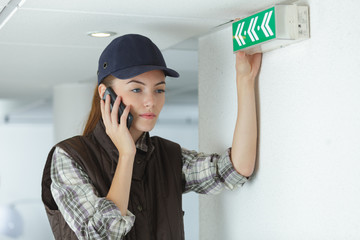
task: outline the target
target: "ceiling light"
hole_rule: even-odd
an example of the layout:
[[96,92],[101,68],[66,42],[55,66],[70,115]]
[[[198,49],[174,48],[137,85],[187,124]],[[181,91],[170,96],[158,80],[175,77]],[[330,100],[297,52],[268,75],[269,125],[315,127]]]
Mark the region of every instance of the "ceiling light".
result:
[[91,32],[87,34],[92,37],[96,37],[100,38],[109,37],[117,34],[114,32],[105,31],[101,32],[102,31],[97,31],[95,32]]

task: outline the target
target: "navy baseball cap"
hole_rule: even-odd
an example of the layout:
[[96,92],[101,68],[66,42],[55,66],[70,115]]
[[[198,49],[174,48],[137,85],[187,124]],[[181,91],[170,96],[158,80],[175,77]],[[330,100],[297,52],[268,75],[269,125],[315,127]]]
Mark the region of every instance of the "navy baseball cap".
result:
[[104,50],[100,56],[98,68],[98,85],[102,82],[105,77],[112,75],[120,79],[126,79],[131,78],[151,70],[162,70],[166,76],[175,77],[179,77],[179,73],[174,70],[167,67],[161,52],[157,46],[148,38],[144,36],[136,34],[127,34],[114,39]]

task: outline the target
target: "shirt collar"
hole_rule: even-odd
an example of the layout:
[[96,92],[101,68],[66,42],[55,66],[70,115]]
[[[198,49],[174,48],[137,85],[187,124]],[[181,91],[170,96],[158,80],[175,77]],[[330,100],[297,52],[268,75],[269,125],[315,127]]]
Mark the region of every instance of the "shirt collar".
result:
[[153,144],[152,144],[150,139],[149,132],[144,132],[139,138],[136,142],[135,144],[136,148],[141,150],[145,152],[149,152],[148,151],[152,152],[154,148]]

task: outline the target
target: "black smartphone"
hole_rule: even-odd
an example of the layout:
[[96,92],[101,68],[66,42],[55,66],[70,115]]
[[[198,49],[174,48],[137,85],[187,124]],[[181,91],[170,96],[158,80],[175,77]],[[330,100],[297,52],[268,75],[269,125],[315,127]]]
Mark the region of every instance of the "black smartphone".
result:
[[[115,93],[111,87],[108,87],[105,91],[104,95],[102,99],[105,101],[107,95],[110,95],[110,108],[112,112],[113,105],[117,97],[116,93]],[[126,106],[121,102],[120,103],[118,114],[118,121],[120,124],[120,118],[122,114],[125,109]],[[131,113],[129,112],[127,119],[127,128],[130,129],[133,119],[133,117]]]

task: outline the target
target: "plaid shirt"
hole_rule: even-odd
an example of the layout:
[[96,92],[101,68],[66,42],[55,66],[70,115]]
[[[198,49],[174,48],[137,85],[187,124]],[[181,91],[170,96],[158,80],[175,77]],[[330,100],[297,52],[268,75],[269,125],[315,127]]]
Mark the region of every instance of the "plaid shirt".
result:
[[[113,202],[103,197],[98,197],[97,191],[93,186],[89,177],[77,163],[63,150],[57,147],[53,155],[51,169],[51,177],[52,181],[51,190],[54,199],[67,223],[76,234],[79,239],[120,239],[130,231],[135,221],[135,217],[129,210],[124,217]],[[234,169],[230,159],[230,148],[223,155],[213,154],[205,154],[187,150],[183,148],[182,151],[183,170],[183,175],[186,181],[185,192],[193,191],[204,194],[218,194],[224,187],[231,190],[246,183],[247,178],[241,175]],[[144,151],[153,151],[153,146],[146,146],[145,133],[143,136],[136,142],[136,147]]]

